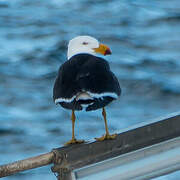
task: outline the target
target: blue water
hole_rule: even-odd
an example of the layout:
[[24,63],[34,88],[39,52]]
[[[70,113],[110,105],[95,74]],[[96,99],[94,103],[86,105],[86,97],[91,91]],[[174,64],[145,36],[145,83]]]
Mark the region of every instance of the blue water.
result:
[[[51,151],[51,149],[61,146],[65,142],[71,138],[71,129],[70,112],[54,105],[52,98],[52,90],[54,82],[59,66],[66,60],[67,44],[70,39],[78,35],[90,35],[96,37],[99,41],[108,45],[112,49],[113,55],[106,58],[110,63],[111,68],[118,78],[122,88],[122,94],[121,98],[107,107],[108,119],[109,128],[111,132],[122,129],[143,121],[147,121],[162,115],[180,110],[180,5],[180,1],[156,0],[147,1],[143,0],[130,1],[106,0],[95,1],[91,0],[82,0],[78,1],[70,0],[53,0],[49,1],[31,0],[0,0],[0,107],[0,164],[6,163]],[[77,137],[90,140],[103,134],[105,130],[100,110],[92,112],[77,112],[76,133]],[[18,175],[5,178],[4,179],[53,179],[57,179],[50,171],[50,167],[44,167],[39,169],[29,171]],[[171,179],[177,179],[180,174],[177,172],[175,176],[171,175]]]

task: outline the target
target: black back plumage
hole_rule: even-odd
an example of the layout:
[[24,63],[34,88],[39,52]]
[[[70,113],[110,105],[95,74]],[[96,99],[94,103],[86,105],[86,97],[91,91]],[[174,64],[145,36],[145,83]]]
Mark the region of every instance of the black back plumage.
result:
[[[78,93],[82,92],[83,91],[87,91],[93,93],[99,94],[103,93],[110,92],[117,94],[117,96],[120,96],[121,90],[117,79],[114,74],[110,71],[110,68],[108,62],[102,58],[98,57],[88,54],[79,54],[72,57],[63,64],[61,66],[59,70],[58,75],[56,79],[53,91],[53,97],[54,101],[59,98],[69,99],[71,98]],[[93,110],[104,106],[113,100],[113,98],[108,96],[104,98],[104,103],[102,102],[99,104],[103,104],[98,106],[98,101],[97,103],[97,107],[91,108],[89,108],[89,110]],[[64,107],[70,109],[72,109],[74,105],[72,105],[76,102],[71,103],[61,102],[63,103],[59,103]],[[78,106],[73,109],[79,110],[83,109],[81,107],[77,105]]]

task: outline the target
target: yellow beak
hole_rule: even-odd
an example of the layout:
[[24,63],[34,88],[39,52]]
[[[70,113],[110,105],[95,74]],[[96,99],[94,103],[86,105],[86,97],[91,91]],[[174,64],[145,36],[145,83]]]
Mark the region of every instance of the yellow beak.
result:
[[102,44],[100,44],[98,48],[94,48],[94,51],[97,53],[99,53],[105,56],[106,55],[110,55],[111,53],[111,52],[110,48],[106,45]]

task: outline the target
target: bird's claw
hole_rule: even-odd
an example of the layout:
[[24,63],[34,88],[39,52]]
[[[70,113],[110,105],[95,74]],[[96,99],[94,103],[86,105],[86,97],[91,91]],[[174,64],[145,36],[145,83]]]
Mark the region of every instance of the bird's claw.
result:
[[74,138],[64,144],[65,146],[75,144],[80,144],[86,142],[83,140],[78,140]]
[[117,134],[111,134],[113,135],[107,134],[103,135],[103,136],[99,138],[94,138],[98,141],[111,140],[116,138]]

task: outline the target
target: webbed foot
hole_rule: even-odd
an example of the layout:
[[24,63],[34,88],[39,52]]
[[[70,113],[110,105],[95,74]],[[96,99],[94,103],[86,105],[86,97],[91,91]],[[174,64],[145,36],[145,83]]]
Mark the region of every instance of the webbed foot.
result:
[[111,134],[113,135],[107,134],[103,135],[103,136],[99,138],[94,138],[98,141],[111,140],[116,138],[117,134]]
[[75,139],[72,139],[64,144],[65,146],[75,144],[80,144],[86,142],[83,140],[78,140],[74,138]]

